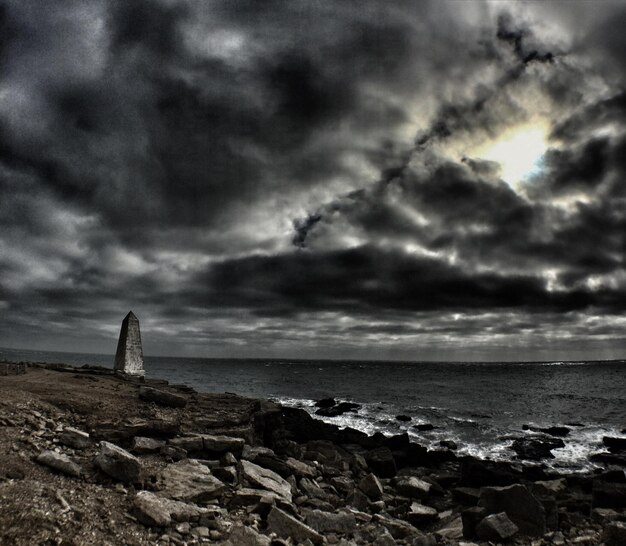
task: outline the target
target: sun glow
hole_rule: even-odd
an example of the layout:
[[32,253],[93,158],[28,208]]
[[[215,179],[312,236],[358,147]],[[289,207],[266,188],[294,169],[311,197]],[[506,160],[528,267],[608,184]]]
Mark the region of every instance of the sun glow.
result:
[[509,184],[517,184],[536,172],[540,167],[540,160],[548,147],[547,140],[547,127],[543,124],[530,124],[524,126],[513,128],[503,133],[500,137],[485,144],[473,152],[473,156],[482,159],[497,162],[500,166],[502,178]]

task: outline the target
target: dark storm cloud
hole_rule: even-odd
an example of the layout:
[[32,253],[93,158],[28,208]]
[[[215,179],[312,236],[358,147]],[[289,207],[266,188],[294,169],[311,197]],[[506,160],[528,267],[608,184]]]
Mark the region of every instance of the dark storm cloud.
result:
[[[528,331],[528,343],[542,319],[546,328],[563,320],[572,336],[596,313],[618,314],[626,307],[623,255],[625,226],[624,93],[615,83],[623,76],[622,12],[559,19],[559,4],[469,2],[462,12],[449,2],[327,2],[75,1],[45,4],[13,0],[0,4],[0,309],[12,322],[0,321],[0,340],[77,338],[78,324],[102,347],[116,335],[120,316],[133,306],[160,353],[170,351],[176,337],[198,354],[210,343],[226,353],[241,342],[287,354],[295,347],[341,346],[357,353],[361,335],[382,346],[387,339],[450,345],[469,336],[479,344]],[[532,119],[538,94],[553,138],[538,173],[518,192],[502,180],[499,164],[456,151],[496,137],[503,131]],[[545,13],[571,41],[554,37],[532,13]],[[595,335],[615,336],[616,328],[601,321],[590,330]],[[584,19],[586,27],[576,34],[573,27]]]

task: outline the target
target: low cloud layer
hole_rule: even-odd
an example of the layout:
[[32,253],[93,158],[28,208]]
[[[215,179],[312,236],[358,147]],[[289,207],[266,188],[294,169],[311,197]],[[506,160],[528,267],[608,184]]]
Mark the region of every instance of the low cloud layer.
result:
[[[0,346],[112,352],[121,319],[131,307],[140,318],[147,354],[238,356],[437,359],[615,358],[626,350],[622,316],[626,308],[626,170],[625,11],[617,4],[506,2],[473,2],[461,13],[453,2],[325,2],[79,1],[41,7],[34,2],[11,0],[0,3]],[[527,127],[545,132],[545,150],[522,180],[505,180],[507,157],[486,159],[484,151]]]

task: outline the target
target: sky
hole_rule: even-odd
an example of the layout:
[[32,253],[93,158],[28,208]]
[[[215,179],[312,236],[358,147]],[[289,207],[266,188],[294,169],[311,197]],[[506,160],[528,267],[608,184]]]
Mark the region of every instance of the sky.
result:
[[145,354],[174,356],[434,360],[545,360],[626,358],[626,343],[626,3],[617,1],[347,0],[234,1],[195,0],[1,0],[0,5],[0,347],[113,354],[122,319],[131,308],[140,320]]

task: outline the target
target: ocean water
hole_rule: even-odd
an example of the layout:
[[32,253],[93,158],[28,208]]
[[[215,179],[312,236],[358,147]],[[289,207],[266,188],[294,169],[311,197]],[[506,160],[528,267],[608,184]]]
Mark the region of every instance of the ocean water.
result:
[[[379,430],[389,435],[407,431],[414,441],[435,448],[442,439],[457,441],[459,452],[499,460],[511,459],[515,455],[508,448],[513,438],[537,434],[522,430],[523,425],[547,426],[569,424],[572,430],[565,439],[566,447],[552,451],[556,457],[550,465],[566,470],[589,468],[588,455],[602,450],[602,435],[624,436],[621,432],[626,426],[626,361],[517,363],[305,361],[287,360],[237,360],[154,357],[147,356],[145,360],[146,375],[188,385],[205,392],[232,392],[247,396],[273,399],[286,405],[303,408],[314,414],[314,402],[328,396],[362,405],[357,412],[323,420],[342,426],[349,426],[371,434]],[[62,362],[73,365],[92,364],[112,367],[113,356],[0,349],[0,360]],[[427,423],[436,426],[432,431],[418,431],[412,426]],[[396,415],[409,415],[411,422],[399,422]]]

